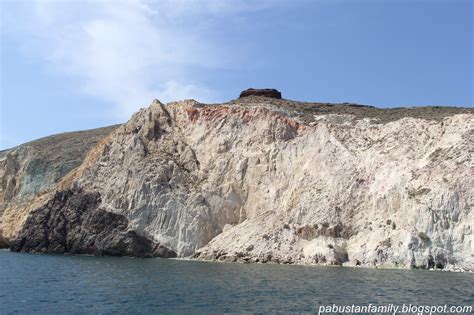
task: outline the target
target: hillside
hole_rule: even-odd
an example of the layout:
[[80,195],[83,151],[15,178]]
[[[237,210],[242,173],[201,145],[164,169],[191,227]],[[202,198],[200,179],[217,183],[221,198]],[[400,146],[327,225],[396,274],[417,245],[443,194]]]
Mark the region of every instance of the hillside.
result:
[[[69,172],[81,164],[88,151],[119,126],[115,125],[86,131],[69,132],[46,137],[20,145],[10,149],[0,151],[0,247],[2,243],[2,227],[22,224],[24,218],[22,214],[24,208],[28,208],[30,202],[35,198],[53,189],[58,182]],[[7,238],[12,238],[9,232],[5,231]]]
[[[453,268],[474,269],[472,234],[474,188],[474,112],[473,108],[427,107],[384,109],[354,104],[334,104],[299,102],[264,96],[247,96],[222,104],[204,104],[191,100],[163,104],[156,100],[150,106],[135,113],[127,123],[97,132],[94,137],[79,134],[62,143],[52,138],[39,146],[25,145],[0,154],[1,200],[3,235],[16,251],[86,253],[139,256],[184,257],[209,260],[251,262],[356,265],[392,267]],[[106,218],[113,227],[104,235],[102,218]],[[89,139],[72,150],[69,144]]]

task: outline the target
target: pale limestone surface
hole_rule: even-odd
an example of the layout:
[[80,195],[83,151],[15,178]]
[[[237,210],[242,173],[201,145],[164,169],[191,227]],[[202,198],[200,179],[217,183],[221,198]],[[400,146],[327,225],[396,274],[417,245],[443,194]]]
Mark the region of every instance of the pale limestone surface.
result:
[[363,118],[345,113],[302,113],[297,109],[258,98],[239,104],[204,105],[191,100],[163,105],[157,100],[148,108],[141,110],[88,153],[83,163],[64,178],[57,189],[74,186],[101,193],[103,209],[126,215],[131,223],[130,228],[177,252],[179,256],[228,261],[341,264],[392,267],[427,266],[436,265],[451,268],[474,269],[473,245],[474,163],[474,113],[449,114],[439,119],[404,118],[380,121],[375,117]]

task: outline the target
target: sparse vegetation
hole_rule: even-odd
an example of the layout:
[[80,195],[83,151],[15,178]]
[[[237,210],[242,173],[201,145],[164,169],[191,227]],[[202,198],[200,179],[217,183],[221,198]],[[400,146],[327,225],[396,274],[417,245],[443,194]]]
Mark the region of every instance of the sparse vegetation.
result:
[[419,232],[418,235],[419,239],[425,243],[426,244],[430,242],[431,240],[429,236],[425,233],[423,232]]
[[341,223],[335,225],[330,227],[330,225],[328,222],[324,222],[321,227],[316,224],[312,225],[301,226],[295,231],[297,235],[304,239],[309,240],[313,239],[320,236],[325,236],[327,237],[349,239],[352,236],[356,234],[352,226],[345,225]]
[[261,103],[278,106],[285,111],[288,116],[299,116],[300,119],[308,123],[314,120],[314,116],[331,114],[342,115],[351,115],[357,120],[367,118],[372,119],[377,123],[386,123],[398,120],[407,117],[418,118],[430,120],[440,121],[446,117],[466,113],[474,113],[474,109],[470,108],[466,108],[442,106],[437,106],[390,108],[378,108],[371,106],[349,103],[319,103],[301,102],[283,99],[255,97],[251,96],[231,101],[226,104],[234,104],[240,106],[245,106],[246,104]]
[[390,237],[386,239],[381,242],[380,241],[380,246],[387,247],[385,248],[390,248],[392,245],[392,241]]

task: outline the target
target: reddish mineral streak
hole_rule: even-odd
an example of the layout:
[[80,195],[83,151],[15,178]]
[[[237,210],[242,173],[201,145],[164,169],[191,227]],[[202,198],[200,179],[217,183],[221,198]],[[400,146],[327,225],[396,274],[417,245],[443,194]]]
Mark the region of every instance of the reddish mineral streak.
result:
[[186,109],[188,120],[192,123],[197,123],[198,120],[208,125],[214,125],[218,122],[226,119],[231,115],[234,119],[241,120],[242,123],[247,124],[254,120],[270,118],[274,121],[282,122],[293,129],[299,131],[305,130],[305,126],[290,118],[266,108],[249,108],[227,107],[222,107],[204,106],[206,107],[198,108],[192,107]]

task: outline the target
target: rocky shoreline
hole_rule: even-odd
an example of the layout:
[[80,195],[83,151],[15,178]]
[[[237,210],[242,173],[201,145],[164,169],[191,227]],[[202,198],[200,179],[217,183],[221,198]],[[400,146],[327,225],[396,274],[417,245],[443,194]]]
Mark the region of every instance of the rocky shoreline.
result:
[[354,268],[377,269],[402,270],[418,270],[442,272],[457,272],[474,273],[474,270],[449,265],[442,268],[433,268],[398,265],[373,265],[357,264],[357,262],[349,262],[341,264],[321,263],[314,263],[299,261],[276,261],[270,260],[266,261],[262,261],[255,257],[247,259],[232,258],[220,259],[211,259],[195,258],[189,257],[191,258],[173,258],[178,260],[210,262],[215,263],[223,263],[254,264],[285,265],[289,265],[315,267]]
[[438,264],[433,261],[429,262],[425,265],[407,265],[395,263],[386,263],[378,264],[373,262],[369,264],[360,262],[359,260],[349,260],[345,252],[341,260],[341,254],[333,256],[328,261],[325,256],[320,255],[319,261],[312,259],[305,259],[304,255],[295,258],[291,256],[281,257],[274,257],[270,254],[256,256],[248,255],[248,253],[238,252],[232,254],[228,254],[222,251],[218,252],[217,251],[210,255],[206,255],[200,252],[196,253],[190,257],[190,260],[196,260],[213,262],[236,263],[242,263],[246,264],[250,263],[267,264],[299,265],[310,266],[320,266],[349,267],[383,269],[412,269],[436,271],[469,272],[474,272],[472,269],[464,268],[449,264],[445,265]]
[[[231,258],[223,259],[204,259],[200,258],[186,257],[140,256],[116,255],[114,256],[118,257],[143,258],[147,259],[156,258],[172,259],[180,261],[200,262],[209,263],[219,263],[242,264],[247,264],[290,265],[312,267],[356,268],[374,269],[411,270],[420,270],[442,272],[453,272],[474,273],[474,270],[465,269],[454,266],[447,266],[443,269],[431,268],[420,268],[407,266],[385,265],[358,265],[352,262],[341,264],[343,265],[333,264],[321,264],[304,262],[276,261],[268,260],[270,261],[261,261],[257,258],[245,259],[229,259]],[[45,252],[27,251],[21,253],[32,254],[39,254],[62,255],[69,256],[67,255],[80,256],[111,256],[109,255],[99,255],[91,253],[87,254],[69,253],[70,252],[55,254],[56,253]],[[8,247],[0,248],[1,251],[17,252]]]
[[128,221],[126,217],[99,208],[100,202],[100,194],[85,193],[80,190],[65,190],[67,191],[56,192],[54,196],[47,204],[35,210],[25,223],[17,238],[12,242],[10,250],[16,252],[44,253],[57,254],[86,254],[104,256],[160,257],[172,258],[177,256],[175,252],[157,243],[138,235],[135,231],[128,229]]

